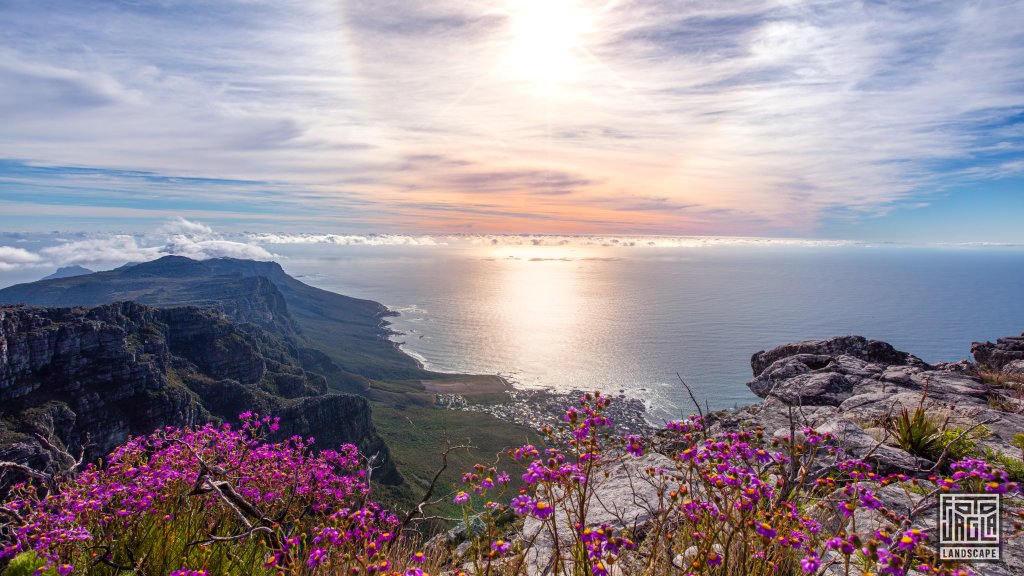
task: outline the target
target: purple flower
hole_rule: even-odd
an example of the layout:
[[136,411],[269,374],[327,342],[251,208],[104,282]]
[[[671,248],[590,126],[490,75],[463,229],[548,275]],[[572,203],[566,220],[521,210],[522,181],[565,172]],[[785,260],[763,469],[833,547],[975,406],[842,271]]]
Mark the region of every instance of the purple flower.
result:
[[326,562],[327,558],[325,551],[321,548],[315,548],[311,551],[307,561],[307,565],[311,567],[315,567]]
[[510,543],[500,539],[492,542],[491,546],[492,556],[501,556],[506,554],[509,550],[511,546]]
[[534,507],[535,503],[533,499],[526,495],[519,495],[510,502],[510,505],[516,514],[522,516],[529,514]]
[[553,507],[546,502],[542,501],[538,501],[534,504],[533,511],[533,516],[539,519],[543,520],[550,516],[553,512]]
[[644,450],[642,439],[636,435],[630,435],[626,437],[626,451],[638,457],[643,456]]
[[900,550],[913,550],[925,537],[924,533],[917,529],[911,529],[904,532],[897,545]]
[[817,554],[812,553],[803,558],[800,563],[803,572],[808,573],[814,573],[820,566],[820,560]]

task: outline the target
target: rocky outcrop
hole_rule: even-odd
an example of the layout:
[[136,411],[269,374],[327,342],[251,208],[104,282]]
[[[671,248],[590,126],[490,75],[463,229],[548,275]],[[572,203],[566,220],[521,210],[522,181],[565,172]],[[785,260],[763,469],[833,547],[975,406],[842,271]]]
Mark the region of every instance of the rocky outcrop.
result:
[[[747,386],[765,401],[757,405],[724,414],[718,426],[728,428],[758,425],[770,433],[788,431],[790,413],[802,424],[836,433],[850,453],[859,456],[869,455],[885,471],[910,471],[922,469],[932,464],[878,439],[886,421],[904,408],[912,410],[923,403],[928,413],[948,426],[966,430],[978,424],[985,426],[985,434],[978,434],[978,446],[1010,454],[1020,454],[1012,444],[1014,435],[1024,432],[1024,416],[1015,407],[1018,402],[1009,391],[981,380],[974,365],[965,363],[931,365],[886,343],[857,336],[844,336],[823,340],[810,340],[786,345],[752,355],[751,365],[754,377]],[[1019,357],[1024,359],[1024,338],[1004,338],[995,343],[973,344],[972,349],[978,362],[992,368],[1013,368]]]
[[809,340],[782,345],[769,351],[761,351],[752,355],[751,364],[755,378],[767,368],[779,360],[799,355],[813,356],[822,359],[842,355],[858,358],[867,362],[889,364],[903,364],[921,361],[906,353],[896,350],[889,343],[864,338],[860,336],[844,336],[823,340]]
[[[1015,436],[1024,433],[1024,404],[1018,397],[1024,379],[1024,337],[1001,338],[995,343],[974,343],[971,348],[976,364],[966,361],[931,365],[886,343],[857,336],[844,336],[828,339],[797,342],[754,354],[751,360],[753,377],[747,386],[764,401],[748,407],[716,413],[710,417],[712,433],[760,428],[771,437],[788,436],[794,428],[809,427],[832,434],[847,456],[866,459],[881,473],[901,472],[916,477],[923,487],[937,462],[902,449],[885,424],[904,409],[912,412],[922,405],[929,418],[948,430],[964,433],[976,445],[974,457],[995,453],[1019,460],[1022,451],[1014,442]],[[883,510],[858,509],[855,524],[860,531],[884,528],[891,523],[882,510],[905,513],[919,505],[922,495],[893,485],[876,489],[875,495],[883,504]],[[1014,567],[1024,564],[1024,540],[1007,538],[1002,546],[1003,562],[972,565],[977,573],[995,576],[1016,574]],[[923,511],[913,526],[933,532],[937,517],[933,509]]]
[[0,458],[32,463],[42,455],[34,433],[51,434],[71,451],[85,445],[88,459],[99,458],[131,436],[148,433],[161,426],[191,425],[213,420],[230,420],[247,409],[284,417],[287,433],[317,437],[322,448],[348,441],[379,455],[383,463],[377,477],[387,482],[402,482],[372,422],[367,400],[347,395],[327,395],[325,377],[304,370],[295,348],[286,339],[251,324],[237,325],[215,310],[192,307],[155,308],[127,301],[93,308],[40,308],[16,306],[0,307]]
[[999,338],[996,343],[986,342],[976,342],[971,344],[971,352],[977,364],[991,370],[1002,371],[1019,374],[1024,374],[1024,334],[1018,336]]

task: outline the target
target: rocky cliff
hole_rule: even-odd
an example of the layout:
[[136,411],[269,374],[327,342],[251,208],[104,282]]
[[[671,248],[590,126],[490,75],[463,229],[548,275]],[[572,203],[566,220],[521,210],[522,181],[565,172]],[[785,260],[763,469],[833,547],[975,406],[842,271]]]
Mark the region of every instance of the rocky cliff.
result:
[[[1004,338],[995,343],[976,343],[972,345],[976,363],[966,361],[931,365],[912,355],[895,349],[887,343],[856,336],[846,336],[823,340],[813,340],[789,344],[754,354],[751,361],[754,378],[746,384],[756,394],[765,399],[762,403],[727,415],[722,424],[735,427],[742,423],[760,425],[769,433],[788,427],[788,415],[793,408],[801,423],[830,429],[848,437],[848,443],[866,450],[878,443],[874,438],[882,435],[886,422],[905,408],[912,411],[922,404],[929,414],[948,428],[965,430],[979,424],[984,425],[984,433],[976,435],[979,447],[1019,455],[1020,450],[1014,446],[1014,435],[1024,433],[1024,407],[1018,387],[999,380],[1000,370],[1014,370],[1024,355],[1024,338]],[[888,442],[879,447],[872,456],[882,467],[916,469],[925,463]]]
[[402,481],[372,423],[368,402],[356,396],[327,394],[324,376],[304,370],[299,352],[287,338],[254,325],[229,322],[222,311],[192,307],[155,308],[127,301],[91,308],[42,308],[18,306],[0,306],[0,458],[39,464],[44,455],[33,434],[52,434],[72,451],[84,445],[89,459],[101,456],[133,435],[147,433],[160,426],[196,424],[212,420],[230,420],[247,409],[282,416],[286,433],[317,437],[321,447],[351,441],[370,454],[377,453],[386,463],[376,476],[387,483]]
[[0,289],[0,304],[23,304],[41,306],[92,306],[128,300],[159,307],[190,305],[216,309],[233,321],[254,324],[284,338],[299,350],[304,361],[310,360],[309,368],[326,376],[334,389],[361,392],[368,387],[368,378],[415,379],[425,375],[413,359],[400,351],[389,340],[385,320],[388,310],[377,302],[353,298],[318,289],[289,276],[277,263],[223,258],[200,261],[178,256],[167,256],[154,261],[129,265],[113,270],[72,277],[51,279]]

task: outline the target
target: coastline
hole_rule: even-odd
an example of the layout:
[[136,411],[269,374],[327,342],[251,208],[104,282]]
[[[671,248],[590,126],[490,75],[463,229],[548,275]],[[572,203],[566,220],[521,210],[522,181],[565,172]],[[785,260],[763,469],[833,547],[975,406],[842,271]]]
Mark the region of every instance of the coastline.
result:
[[[498,374],[474,374],[454,372],[450,373],[427,368],[427,359],[405,347],[406,342],[394,340],[394,336],[408,336],[403,332],[393,329],[387,318],[401,316],[399,312],[381,305],[387,311],[381,314],[381,328],[384,336],[396,349],[416,363],[420,369],[430,374],[430,378],[420,378],[419,383],[424,392],[434,394],[434,405],[437,409],[486,413],[502,421],[540,431],[544,426],[557,424],[567,406],[577,403],[587,391],[573,389],[565,391],[548,388],[518,388],[512,378]],[[656,429],[646,420],[647,408],[641,400],[620,393],[612,405],[609,415],[620,432],[632,434],[648,434]]]

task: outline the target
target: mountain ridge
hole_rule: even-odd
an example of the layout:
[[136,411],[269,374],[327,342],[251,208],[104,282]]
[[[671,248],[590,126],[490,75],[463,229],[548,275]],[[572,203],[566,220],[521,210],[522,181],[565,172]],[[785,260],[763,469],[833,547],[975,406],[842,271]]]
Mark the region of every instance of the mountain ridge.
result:
[[53,435],[70,450],[84,449],[87,459],[100,458],[131,436],[145,434],[164,426],[198,425],[210,421],[232,421],[239,413],[251,410],[282,417],[283,433],[317,437],[320,447],[332,447],[343,442],[357,443],[367,454],[380,454],[384,462],[380,480],[398,485],[402,480],[389,456],[388,447],[376,432],[367,399],[352,395],[327,394],[325,377],[304,370],[295,351],[285,340],[254,325],[232,323],[215,311],[196,307],[156,308],[132,302],[120,302],[91,308],[59,308],[0,306],[0,459],[39,464],[46,456],[34,434]]
[[16,285],[0,290],[0,304],[24,304],[40,306],[96,306],[122,300],[130,300],[153,306],[195,305],[215,308],[236,322],[250,322],[286,337],[320,367],[336,390],[364,392],[370,378],[418,378],[427,374],[416,361],[402,352],[389,339],[386,318],[391,313],[380,303],[336,294],[310,286],[288,275],[278,263],[226,258],[195,260],[179,256],[166,256],[159,259],[86,275],[45,280]]

